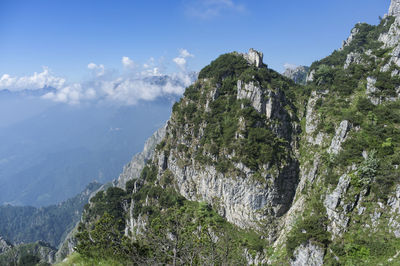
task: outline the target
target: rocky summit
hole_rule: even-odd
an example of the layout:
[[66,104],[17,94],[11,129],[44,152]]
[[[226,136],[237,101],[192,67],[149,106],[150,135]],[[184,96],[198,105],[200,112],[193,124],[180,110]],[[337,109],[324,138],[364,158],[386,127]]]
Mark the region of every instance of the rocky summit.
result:
[[[399,1],[392,1],[389,12],[376,26],[358,22],[343,46],[327,57],[313,63],[310,67],[292,71],[285,76],[269,68],[263,61],[263,53],[251,49],[246,54],[236,52],[223,54],[200,71],[197,81],[187,88],[182,98],[174,105],[172,114],[166,125],[148,141],[143,152],[135,157],[112,186],[97,193],[86,207],[75,235],[76,256],[125,264],[228,265],[400,265],[400,31]],[[297,72],[302,73],[301,83],[296,77]]]

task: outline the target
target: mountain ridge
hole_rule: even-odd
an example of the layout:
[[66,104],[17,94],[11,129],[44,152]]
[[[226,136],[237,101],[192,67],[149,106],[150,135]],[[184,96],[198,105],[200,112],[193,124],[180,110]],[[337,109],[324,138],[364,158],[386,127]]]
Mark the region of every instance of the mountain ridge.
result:
[[[262,54],[252,49],[245,55],[236,52],[222,55],[201,71],[197,82],[187,88],[182,99],[174,105],[171,117],[167,124],[165,137],[157,146],[152,159],[148,160],[139,177],[135,175],[126,184],[125,189],[114,187],[95,195],[84,212],[82,222],[79,226],[77,252],[84,257],[102,259],[110,258],[123,263],[218,264],[327,265],[376,265],[380,263],[398,265],[400,245],[400,157],[400,126],[399,75],[400,16],[385,16],[379,25],[357,24],[341,48],[310,66],[306,85],[302,86],[272,70],[262,63]],[[391,3],[389,14],[396,14],[397,0]],[[104,237],[116,237],[112,244],[103,241]],[[105,228],[115,228],[113,236]],[[113,250],[124,251],[113,255]]]

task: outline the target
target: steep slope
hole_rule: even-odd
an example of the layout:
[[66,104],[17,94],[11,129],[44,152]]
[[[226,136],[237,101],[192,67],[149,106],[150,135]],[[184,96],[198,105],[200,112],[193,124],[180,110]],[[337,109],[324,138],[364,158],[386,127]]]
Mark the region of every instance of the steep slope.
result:
[[397,57],[394,47],[398,45],[398,40],[389,45],[389,40],[398,37],[398,17],[386,16],[377,27],[361,23],[356,25],[342,48],[336,51],[330,56],[312,64],[310,70],[308,87],[311,94],[305,109],[305,115],[302,122],[303,130],[298,157],[301,165],[300,178],[295,200],[280,229],[280,236],[275,244],[276,248],[286,246],[285,251],[289,256],[295,256],[291,263],[295,265],[317,264],[360,264],[375,265],[382,262],[398,263],[397,253],[400,249],[398,210],[400,174],[398,170],[400,113],[399,108],[399,84]]
[[0,265],[42,265],[40,266],[50,265],[55,262],[55,256],[56,250],[50,246],[46,243],[39,241],[34,243],[24,244],[19,245],[10,247],[6,252],[0,253]]
[[54,247],[58,247],[68,233],[80,219],[84,205],[88,202],[90,194],[95,191],[100,187],[100,183],[90,183],[83,192],[71,199],[59,204],[40,208],[36,208],[27,206],[23,207],[12,206],[8,205],[4,206],[0,206],[0,234],[8,240],[15,244],[43,241],[48,243]]
[[119,177],[114,181],[115,185],[121,188],[125,188],[126,183],[130,180],[139,178],[141,172],[145,166],[146,162],[153,157],[155,148],[162,140],[165,136],[165,130],[166,124],[164,126],[157,130],[150,138],[146,140],[143,150],[139,153],[134,156],[131,161],[124,167],[123,171]]
[[[138,262],[165,261],[178,260],[182,263],[188,263],[185,258],[191,258],[195,261],[205,263],[215,260],[224,263],[236,263],[240,261],[260,261],[266,248],[276,237],[276,227],[280,219],[290,206],[297,186],[299,167],[294,152],[297,145],[300,126],[293,100],[303,97],[303,89],[292,81],[267,68],[262,62],[262,54],[250,49],[249,54],[232,53],[221,56],[200,72],[199,80],[187,89],[181,101],[174,105],[172,115],[166,127],[164,140],[158,144],[152,159],[143,170],[139,178],[135,175],[127,182],[125,191],[115,187],[97,194],[86,209],[78,235],[78,251],[89,256],[110,254],[110,248],[119,250],[118,256],[125,259],[134,257]],[[176,235],[185,235],[185,240],[180,239],[178,244],[194,248],[185,250],[173,248],[174,238],[165,243],[174,225],[179,224],[183,231],[174,231]],[[112,247],[100,240],[109,234],[100,228],[119,228],[114,236],[123,240]],[[125,170],[118,183],[124,183],[129,171]],[[209,252],[214,244],[219,247],[218,251]],[[230,250],[229,255],[223,256],[223,250]],[[99,254],[97,240],[103,251]],[[93,235],[104,236],[94,240]],[[122,237],[122,232],[129,238]],[[165,252],[165,257],[158,257]]]
[[[175,104],[162,141],[157,145],[152,160],[148,161],[140,176],[124,176],[125,190],[114,187],[96,195],[86,209],[79,229],[77,251],[85,257],[149,264],[233,264],[312,265],[400,265],[400,77],[400,15],[399,10],[400,0],[391,2],[389,14],[382,19],[379,25],[357,24],[341,48],[325,58],[311,65],[305,86],[298,85],[270,69],[262,63],[262,54],[251,49],[248,54],[230,53],[221,56],[200,72],[198,81],[187,88],[183,98]],[[113,238],[111,243],[103,240]]]
[[168,125],[166,136],[156,153],[154,161],[158,168],[159,178],[166,172],[171,173],[179,193],[189,200],[207,202],[229,221],[243,228],[255,227],[259,221],[267,219],[273,221],[287,210],[291,203],[297,182],[298,165],[292,150],[292,145],[296,145],[297,120],[295,109],[284,92],[295,88],[294,84],[279,75],[262,64],[262,55],[251,49],[249,55],[229,54],[223,55],[200,72],[199,81],[187,89],[182,100],[173,107],[173,113]]

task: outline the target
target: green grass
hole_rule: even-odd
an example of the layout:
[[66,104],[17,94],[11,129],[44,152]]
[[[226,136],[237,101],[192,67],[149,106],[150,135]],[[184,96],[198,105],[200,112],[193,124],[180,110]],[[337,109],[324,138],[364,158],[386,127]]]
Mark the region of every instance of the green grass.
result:
[[122,263],[118,261],[111,259],[90,258],[83,257],[83,256],[78,253],[75,252],[70,255],[62,262],[55,264],[55,266],[121,266],[130,265],[127,263]]

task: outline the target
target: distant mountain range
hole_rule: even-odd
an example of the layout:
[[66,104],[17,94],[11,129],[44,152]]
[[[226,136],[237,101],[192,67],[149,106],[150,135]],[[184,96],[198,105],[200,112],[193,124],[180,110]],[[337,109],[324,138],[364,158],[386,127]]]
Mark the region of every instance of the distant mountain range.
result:
[[[124,165],[130,160],[133,155],[141,150],[146,139],[169,118],[172,104],[180,97],[176,96],[160,97],[150,102],[141,102],[132,106],[118,106],[114,104],[83,104],[74,106],[46,101],[39,97],[55,89],[47,87],[40,90],[25,90],[16,92],[7,90],[0,90],[0,112],[5,115],[0,117],[0,186],[3,190],[0,194],[0,204],[43,206],[63,201],[83,190],[86,185],[94,180],[102,183],[107,182],[118,176]],[[151,82],[161,83],[166,82],[170,77],[157,77],[149,78]]]

